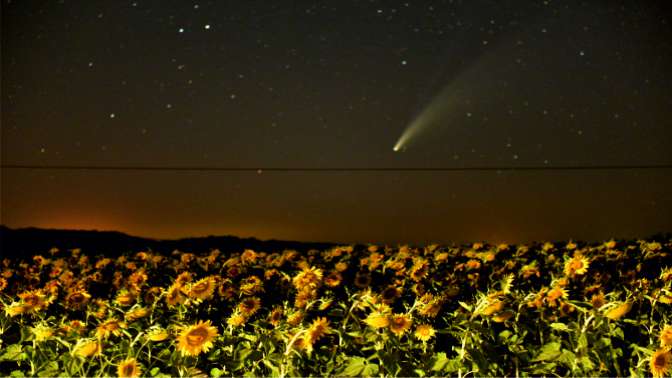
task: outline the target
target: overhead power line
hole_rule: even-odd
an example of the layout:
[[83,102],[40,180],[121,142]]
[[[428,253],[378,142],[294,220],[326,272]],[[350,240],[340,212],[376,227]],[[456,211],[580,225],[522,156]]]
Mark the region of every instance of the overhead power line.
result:
[[672,164],[648,165],[586,165],[574,166],[570,165],[558,166],[483,166],[461,167],[297,167],[233,167],[211,166],[144,166],[122,165],[99,166],[95,165],[38,165],[16,164],[1,164],[1,169],[46,170],[113,171],[188,171],[211,172],[331,172],[438,172],[481,171],[576,171],[599,170],[641,170],[672,169]]

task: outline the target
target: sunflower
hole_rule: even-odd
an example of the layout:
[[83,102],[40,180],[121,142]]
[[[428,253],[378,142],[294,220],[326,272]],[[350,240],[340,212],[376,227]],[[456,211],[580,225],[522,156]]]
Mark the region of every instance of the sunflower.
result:
[[429,270],[429,264],[426,260],[422,259],[417,259],[414,263],[410,271],[410,276],[414,281],[418,282],[425,278],[428,274]]
[[191,299],[202,300],[207,300],[213,297],[214,292],[216,284],[214,277],[208,276],[194,283],[189,285],[187,289],[187,294]]
[[600,292],[596,294],[593,294],[590,300],[591,304],[592,305],[594,309],[598,309],[602,307],[605,303],[606,305],[606,300],[604,294]]
[[282,319],[283,314],[283,310],[282,306],[275,306],[271,312],[269,316],[269,321],[273,326],[277,327],[280,323]]
[[149,312],[148,308],[144,307],[138,307],[129,311],[125,314],[125,318],[130,322],[146,317],[149,313]]
[[182,327],[182,329],[177,339],[177,350],[183,355],[197,356],[202,352],[207,352],[213,345],[213,341],[218,335],[218,331],[216,327],[212,326],[210,320],[204,321],[200,321],[196,324]]
[[14,302],[4,308],[5,314],[10,317],[14,317],[22,314],[26,312],[27,310],[26,306],[18,302]]
[[311,287],[307,287],[306,289],[302,290],[297,293],[295,298],[294,307],[304,309],[308,306],[309,302],[314,301],[317,297],[318,293],[317,290],[311,289]]
[[366,288],[370,285],[371,281],[371,275],[365,272],[358,272],[355,277],[354,284],[357,287],[361,289],[365,289]]
[[238,311],[234,311],[227,320],[227,323],[229,326],[236,327],[243,325],[247,320],[247,318]]
[[261,305],[261,300],[257,297],[250,297],[242,300],[238,305],[238,309],[244,317],[250,317],[256,313],[260,309]]
[[409,330],[412,324],[412,321],[408,315],[404,314],[395,314],[389,317],[389,327],[392,332],[398,336],[402,336],[405,332]]
[[54,334],[54,329],[50,327],[45,324],[41,323],[42,324],[39,324],[35,327],[31,327],[31,330],[35,338],[35,342],[40,342],[49,340]]
[[129,358],[119,363],[117,367],[117,373],[118,377],[131,377],[133,378],[141,376],[141,369],[137,362],[134,358]]
[[72,352],[74,355],[82,357],[90,357],[96,355],[100,355],[102,352],[102,346],[98,340],[92,339],[81,339],[74,348]]
[[309,349],[312,349],[312,345],[321,338],[332,331],[329,326],[329,322],[325,317],[321,317],[316,318],[308,329],[306,335],[304,338],[305,342],[310,346]]
[[384,289],[381,293],[381,299],[383,303],[389,304],[394,302],[401,294],[401,290],[393,286],[391,286]]
[[426,342],[431,338],[435,336],[435,329],[430,325],[427,324],[417,325],[414,335],[417,339],[423,342]]
[[557,306],[556,301],[562,299],[566,299],[568,296],[567,290],[560,286],[555,286],[546,293],[546,298],[545,298],[548,305],[552,307]]
[[192,279],[192,274],[186,270],[178,275],[175,281],[175,283],[179,284],[180,285],[185,285],[191,281]]
[[293,326],[297,326],[298,325],[303,321],[305,314],[304,312],[299,310],[300,311],[295,311],[287,315],[287,323]]
[[672,346],[672,325],[666,325],[662,331],[661,332],[659,338],[661,347],[668,347]]
[[326,276],[324,280],[325,284],[329,287],[333,288],[337,287],[341,284],[342,280],[342,274],[337,271],[333,271]]
[[169,336],[169,335],[168,331],[162,328],[158,327],[154,327],[147,332],[147,339],[154,342],[161,342],[166,340]]
[[120,336],[122,332],[121,330],[127,327],[126,323],[119,320],[115,318],[110,318],[104,322],[99,324],[96,329],[96,334],[99,339],[105,339],[111,335]]
[[418,309],[418,313],[423,316],[436,317],[441,309],[444,300],[440,297],[435,297],[430,293],[426,293],[420,297]]
[[32,291],[28,291],[18,294],[19,298],[22,300],[22,304],[24,308],[24,312],[37,312],[46,308],[51,302],[52,298],[47,298],[45,293],[41,290],[34,290]]
[[567,260],[564,266],[564,273],[569,277],[574,277],[577,275],[582,275],[586,273],[588,269],[590,263],[589,259],[585,257],[580,254],[576,254],[575,256]]
[[366,324],[373,328],[379,329],[380,328],[384,328],[388,327],[389,323],[390,323],[388,317],[385,313],[379,311],[375,311],[370,313],[364,321]]
[[128,307],[126,306],[131,306],[134,302],[136,298],[135,294],[134,294],[129,291],[124,289],[120,291],[117,295],[114,302],[121,306]]
[[181,290],[183,286],[177,281],[169,287],[166,291],[166,302],[169,307],[173,307],[177,305],[177,304],[181,304],[185,302],[186,298],[183,294]]
[[321,282],[323,275],[322,270],[315,267],[306,267],[294,277],[292,281],[294,286],[298,290],[302,290],[308,287],[317,287]]
[[242,264],[247,265],[256,263],[258,256],[258,254],[254,251],[250,249],[246,249],[241,255],[240,259],[242,263]]
[[632,302],[624,302],[616,306],[605,312],[604,316],[612,320],[618,320],[627,314],[630,310],[632,306]]
[[348,264],[345,262],[339,262],[334,265],[335,270],[339,272],[343,272],[348,269]]
[[672,354],[669,349],[659,349],[652,355],[649,363],[651,375],[652,374],[654,378],[663,377],[672,371]]
[[255,275],[253,275],[248,277],[241,280],[239,287],[240,292],[245,295],[253,295],[259,292],[264,292],[263,285],[263,281]]
[[502,312],[498,313],[493,316],[492,315],[492,320],[498,323],[502,323],[514,316],[514,312],[510,310],[507,310]]

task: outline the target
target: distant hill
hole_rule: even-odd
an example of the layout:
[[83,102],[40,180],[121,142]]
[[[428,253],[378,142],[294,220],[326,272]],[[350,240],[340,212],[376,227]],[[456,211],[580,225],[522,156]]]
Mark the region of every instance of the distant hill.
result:
[[81,248],[82,252],[91,255],[102,254],[112,256],[116,256],[126,252],[137,252],[145,250],[151,250],[155,252],[169,253],[176,249],[186,252],[207,252],[213,249],[218,249],[225,253],[249,249],[268,252],[292,249],[299,251],[307,251],[311,249],[323,249],[335,246],[335,243],[285,241],[277,240],[261,240],[254,238],[241,238],[233,236],[214,236],[187,238],[168,240],[145,238],[128,235],[121,232],[109,231],[71,230],[29,228],[11,229],[5,226],[0,226],[0,257],[11,257],[30,256],[36,254],[46,254],[53,246],[63,250]]

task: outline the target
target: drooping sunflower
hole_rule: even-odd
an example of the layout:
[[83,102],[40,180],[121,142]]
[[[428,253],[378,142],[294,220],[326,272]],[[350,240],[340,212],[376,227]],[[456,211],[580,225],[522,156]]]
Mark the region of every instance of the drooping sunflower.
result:
[[412,324],[412,320],[410,318],[407,314],[394,314],[389,317],[389,326],[390,330],[396,335],[400,337],[407,331],[409,330]]
[[202,300],[207,300],[213,297],[214,292],[216,285],[214,277],[208,276],[188,286],[187,290],[187,294],[191,299]]
[[367,325],[373,328],[377,329],[382,328],[387,328],[390,323],[388,316],[384,313],[379,311],[375,311],[370,313],[364,321]]
[[136,296],[135,294],[127,290],[123,289],[118,293],[115,299],[115,303],[116,303],[121,306],[125,307],[130,306],[135,302]]
[[45,293],[41,290],[31,290],[33,291],[28,291],[18,294],[19,298],[22,300],[23,310],[24,313],[35,312],[42,310],[48,307],[51,302],[51,298],[48,298]]
[[31,330],[35,338],[35,342],[41,342],[49,340],[54,334],[54,329],[43,323],[41,323],[32,328],[31,326]]
[[307,331],[306,336],[304,336],[305,340],[308,344],[312,346],[317,341],[331,331],[329,326],[329,322],[326,318],[322,317],[317,317],[313,322]]
[[141,369],[135,358],[129,358],[119,363],[117,367],[117,374],[119,378],[126,377],[135,378],[141,376]]
[[98,340],[92,339],[79,339],[81,340],[77,343],[72,352],[74,355],[82,357],[89,357],[102,354],[102,346]]
[[624,302],[612,308],[605,312],[604,316],[612,320],[619,320],[629,312],[632,306],[632,302]]
[[667,348],[657,350],[651,357],[650,362],[649,360],[650,371],[654,378],[663,377],[672,371],[672,352]]
[[161,342],[166,340],[170,335],[168,331],[160,327],[154,327],[147,332],[147,339],[154,342]]
[[417,325],[414,335],[417,339],[423,342],[427,342],[430,339],[435,336],[435,330],[431,325],[427,324]]
[[144,307],[138,307],[128,311],[125,315],[125,319],[131,322],[145,317],[150,314],[148,313],[150,312],[148,308]]
[[176,282],[169,287],[166,291],[166,295],[165,297],[166,303],[169,307],[173,307],[186,301],[186,298],[182,292],[182,285]]
[[661,347],[668,347],[672,346],[672,325],[666,325],[661,332],[659,338]]
[[381,299],[383,303],[390,304],[394,302],[400,295],[401,297],[401,289],[397,288],[393,286],[390,286],[383,290],[380,295],[381,295]]
[[219,334],[217,328],[211,325],[210,319],[206,321],[200,321],[196,324],[183,327],[177,339],[177,349],[183,356],[185,355],[196,356],[203,352],[207,352],[213,345],[213,341]]
[[287,314],[287,322],[289,325],[296,326],[300,324],[303,320],[305,316],[305,312],[298,310]]
[[246,317],[250,317],[256,313],[260,309],[261,305],[261,300],[257,297],[249,297],[244,299],[240,302],[238,306],[238,311]]
[[259,292],[264,292],[263,286],[263,282],[260,278],[255,275],[251,275],[251,276],[244,278],[240,283],[239,289],[242,294],[247,295],[253,295]]
[[119,320],[115,318],[111,318],[99,324],[96,329],[96,334],[98,338],[102,339],[106,339],[111,335],[120,336],[122,329],[127,327],[126,323]]
[[238,327],[244,324],[247,320],[247,319],[244,315],[239,312],[241,311],[234,311],[227,320],[227,324],[230,326],[234,327]]

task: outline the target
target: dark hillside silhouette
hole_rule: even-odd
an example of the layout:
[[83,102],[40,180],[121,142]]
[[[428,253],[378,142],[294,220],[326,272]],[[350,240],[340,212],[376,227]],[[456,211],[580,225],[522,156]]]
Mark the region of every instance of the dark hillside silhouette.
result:
[[30,256],[37,254],[47,254],[52,247],[56,247],[62,250],[80,248],[84,253],[92,255],[101,254],[112,256],[117,256],[127,252],[136,252],[147,250],[164,253],[169,253],[177,249],[186,252],[207,252],[213,249],[218,249],[224,253],[249,249],[268,252],[292,249],[299,251],[307,251],[311,249],[324,249],[336,245],[332,243],[271,240],[261,240],[254,238],[241,238],[233,236],[211,236],[166,240],[137,237],[114,231],[67,230],[30,228],[11,229],[5,226],[0,226],[0,256],[12,258]]

